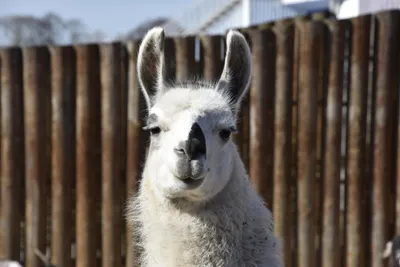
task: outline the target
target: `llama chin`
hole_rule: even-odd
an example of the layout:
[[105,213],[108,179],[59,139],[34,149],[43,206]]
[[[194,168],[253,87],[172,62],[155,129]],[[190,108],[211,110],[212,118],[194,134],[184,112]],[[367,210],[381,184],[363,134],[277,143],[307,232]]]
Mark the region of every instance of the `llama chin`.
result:
[[236,131],[236,122],[241,100],[248,90],[251,74],[251,62],[250,49],[243,35],[236,31],[229,31],[227,38],[227,49],[224,67],[219,82],[195,81],[170,85],[165,82],[164,40],[164,30],[157,27],[149,31],[144,38],[139,50],[137,70],[140,84],[147,106],[147,124],[145,129],[151,132],[151,140],[138,194],[130,199],[127,217],[130,224],[137,255],[140,259],[139,266],[188,267],[240,267],[255,266],[282,267],[282,263],[279,243],[273,233],[273,218],[262,199],[253,188],[236,147],[231,137]]

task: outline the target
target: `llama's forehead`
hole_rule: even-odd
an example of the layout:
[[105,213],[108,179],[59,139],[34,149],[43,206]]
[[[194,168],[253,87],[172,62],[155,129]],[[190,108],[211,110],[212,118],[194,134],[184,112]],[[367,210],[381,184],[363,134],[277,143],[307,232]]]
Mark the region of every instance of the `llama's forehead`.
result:
[[163,95],[158,97],[156,102],[150,111],[150,115],[155,114],[158,119],[162,120],[166,123],[172,123],[180,119],[183,117],[195,119],[201,117],[206,119],[210,126],[215,127],[219,124],[228,125],[235,125],[235,119],[229,104],[229,99],[214,89],[200,89],[175,88],[170,90],[169,90]]
[[214,89],[198,88],[200,89],[174,88],[175,89],[168,90],[165,94],[161,96],[155,104],[161,109],[167,111],[171,111],[178,112],[189,108],[196,109],[200,111],[209,110],[229,110],[229,105],[227,99],[220,93]]

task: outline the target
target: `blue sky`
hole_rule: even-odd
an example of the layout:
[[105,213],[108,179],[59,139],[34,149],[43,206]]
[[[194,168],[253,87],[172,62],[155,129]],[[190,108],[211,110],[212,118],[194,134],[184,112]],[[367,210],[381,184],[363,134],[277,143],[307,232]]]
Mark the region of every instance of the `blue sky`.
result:
[[0,0],[0,16],[17,14],[22,15],[27,15],[42,16],[49,12],[54,12],[67,19],[78,18],[92,30],[101,30],[109,37],[126,32],[133,28],[138,24],[148,19],[160,16],[175,17],[180,15],[180,13],[198,1],[195,0]]

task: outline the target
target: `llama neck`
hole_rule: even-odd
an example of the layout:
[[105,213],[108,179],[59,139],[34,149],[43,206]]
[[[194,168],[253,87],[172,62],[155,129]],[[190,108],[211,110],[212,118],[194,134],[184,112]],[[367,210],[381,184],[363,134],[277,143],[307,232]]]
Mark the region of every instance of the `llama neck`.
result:
[[[242,160],[236,147],[234,144],[231,145],[234,146],[233,152],[232,165],[232,170],[230,174],[230,178],[229,181],[223,190],[213,198],[212,202],[219,203],[226,203],[240,201],[247,197],[249,186],[252,187]],[[239,203],[234,204],[238,205]]]

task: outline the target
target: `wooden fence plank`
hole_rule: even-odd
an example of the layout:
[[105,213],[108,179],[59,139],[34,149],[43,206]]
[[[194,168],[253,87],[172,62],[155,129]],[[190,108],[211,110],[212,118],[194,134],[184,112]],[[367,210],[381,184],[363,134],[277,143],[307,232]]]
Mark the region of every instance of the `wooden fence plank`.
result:
[[375,122],[374,118],[375,114],[375,108],[374,101],[376,94],[376,90],[375,86],[376,80],[376,66],[377,58],[376,54],[377,50],[377,24],[375,19],[372,19],[370,27],[369,62],[370,66],[369,69],[367,95],[365,142],[365,148],[364,152],[365,156],[364,164],[365,168],[363,176],[362,186],[363,194],[362,192],[363,199],[362,212],[364,220],[364,225],[365,233],[363,241],[365,245],[364,256],[363,260],[367,267],[371,267],[372,261],[371,249],[372,239],[372,204],[373,192],[372,188],[373,184],[372,182],[373,178],[373,168],[374,134]]
[[272,210],[273,206],[273,153],[274,105],[275,83],[275,60],[276,56],[275,51],[275,35],[271,29],[250,31],[250,35],[252,48],[252,61],[253,65],[252,84],[249,94],[250,104],[250,126],[249,151],[250,155],[249,172],[252,183],[254,187],[261,195]]
[[[399,102],[398,109],[395,111],[396,123],[395,127],[397,127],[397,152],[396,164],[395,181],[395,185],[396,183],[395,190],[396,193],[395,198],[395,204],[394,202],[395,210],[395,235],[400,235],[400,104]],[[396,100],[400,101],[399,99]]]
[[[175,46],[174,39],[170,37],[166,37],[165,40],[164,50],[165,56],[165,77],[166,81],[170,83],[175,81],[176,75],[176,59]],[[133,66],[135,70],[136,72],[136,65]],[[132,54],[131,57],[133,56]]]
[[[2,206],[2,190],[1,181],[2,163],[2,143],[1,139],[2,127],[2,106],[1,102],[2,88],[2,58],[0,53],[0,223],[2,220],[2,210],[1,212]],[[2,246],[0,243],[0,247]],[[0,250],[1,252],[1,247]]]
[[331,36],[330,40],[331,44],[330,55],[329,77],[327,99],[327,104],[325,116],[326,120],[325,157],[324,164],[323,205],[323,226],[322,249],[322,266],[327,267],[339,267],[340,265],[340,204],[340,176],[341,152],[342,99],[343,78],[344,70],[344,23],[333,20],[327,22],[329,27]]
[[370,16],[365,16],[352,19],[352,44],[351,67],[350,93],[349,116],[348,124],[349,126],[348,144],[347,181],[347,207],[346,238],[347,244],[346,267],[352,267],[365,266],[364,257],[365,249],[365,245],[363,241],[365,237],[365,229],[363,219],[364,191],[362,188],[362,180],[364,176],[365,166],[365,156],[366,140],[365,142],[367,99],[368,77],[369,45],[370,31]]
[[[178,37],[174,39],[175,48],[176,68],[176,81],[184,81],[188,79],[190,80],[195,77],[196,72],[195,51],[195,37]],[[165,55],[168,56],[170,55]]]
[[100,192],[99,187],[101,176],[101,144],[100,135],[101,131],[100,112],[100,88],[99,65],[99,51],[97,45],[76,46],[77,58],[77,126],[76,130],[77,146],[76,153],[77,157],[76,192],[77,196],[76,205],[76,250],[77,254],[76,265],[78,267],[97,266],[96,252],[98,247],[100,230],[97,218],[98,215],[97,210]]
[[129,54],[126,45],[121,45],[121,60],[120,64],[121,80],[121,107],[120,105],[121,114],[120,118],[121,124],[121,134],[120,138],[121,144],[121,152],[120,175],[120,203],[122,215],[120,219],[121,221],[120,228],[121,226],[121,247],[122,263],[125,264],[126,260],[126,242],[127,230],[124,218],[127,196],[127,191],[123,189],[127,188],[127,181],[126,177],[127,173],[127,143],[128,145],[127,137],[128,133],[127,128],[128,120],[127,122],[128,102],[128,80]]
[[[0,222],[2,222],[2,184],[1,180],[2,164],[2,122],[2,103],[1,99],[2,95],[2,58],[0,53]],[[2,254],[3,248],[0,240],[0,257]]]
[[72,266],[71,255],[71,248],[73,237],[73,224],[69,221],[72,216],[73,201],[72,194],[73,185],[75,182],[75,171],[76,167],[75,152],[75,138],[76,130],[75,126],[76,94],[75,85],[76,87],[75,70],[76,63],[75,56],[75,52],[72,47],[51,47],[52,76],[52,191],[52,213],[51,211],[52,220],[51,257],[52,263],[58,267],[67,267]]
[[400,44],[398,35],[400,28],[400,17],[398,12],[382,12],[377,15],[379,36],[377,66],[377,82],[376,87],[375,110],[374,155],[373,180],[373,202],[372,239],[372,267],[383,267],[384,263],[380,254],[383,250],[388,239],[392,237],[389,236],[388,198],[390,195],[390,179],[389,174],[391,160],[390,159],[391,155],[390,134],[390,120],[394,111],[393,103],[392,99],[397,95],[393,89],[398,87],[399,59],[399,49]]
[[[317,106],[317,134],[316,141],[317,139],[316,150],[316,181],[314,185],[314,189],[316,193],[314,201],[315,201],[315,216],[316,238],[316,244],[315,248],[317,254],[316,258],[317,266],[321,266],[322,256],[322,237],[323,229],[322,231],[323,219],[323,185],[324,169],[323,165],[325,157],[326,122],[325,118],[325,114],[327,103],[327,94],[329,74],[329,57],[327,56],[331,47],[329,41],[329,31],[327,25],[324,23],[317,43],[315,49],[318,54],[318,69],[317,73],[318,77],[318,85],[317,89],[318,93],[317,98],[318,105]],[[317,16],[319,21],[323,22],[322,20],[323,16]]]
[[121,47],[120,43],[113,43],[111,44],[105,44],[100,47],[101,61],[101,93],[102,137],[102,267],[113,266],[117,267],[121,265],[121,241],[120,224],[121,220],[120,191],[120,186],[121,180],[120,173],[122,144],[121,141],[121,88],[121,72],[120,68],[121,56]]
[[[299,111],[298,100],[299,96],[300,76],[300,50],[301,44],[300,31],[297,26],[294,30],[294,44],[293,67],[293,79],[292,102],[292,138],[291,142],[292,148],[291,162],[292,164],[291,169],[291,173],[290,200],[292,203],[290,212],[294,223],[291,228],[291,232],[293,237],[292,248],[297,248],[298,240],[298,208],[297,210],[298,202],[298,158],[299,130],[298,126],[299,124],[299,116],[298,118]],[[292,249],[292,255],[293,257],[292,262],[293,266],[297,266],[299,252],[298,249]],[[301,17],[294,20],[295,25],[305,19]]]
[[[145,145],[148,138],[148,134],[142,130],[143,122],[142,124],[141,116],[145,109],[145,102],[143,96],[140,91],[136,69],[137,55],[139,48],[139,42],[133,42],[128,44],[128,49],[130,56],[129,66],[128,109],[128,117],[127,162],[127,196],[132,197],[137,192],[138,186],[138,182],[140,181],[141,177],[142,166],[145,158],[146,149]],[[140,252],[138,247],[134,247],[132,232],[136,229],[132,229],[128,222],[127,227],[130,231],[126,237],[127,241],[127,250],[126,267],[140,266],[139,265],[138,257]]]
[[44,266],[35,253],[36,248],[45,253],[46,245],[47,199],[49,194],[48,185],[50,177],[51,155],[50,147],[51,141],[50,130],[51,132],[50,115],[51,107],[50,74],[50,61],[48,48],[43,47],[35,48],[24,48],[23,53],[24,99],[25,139],[26,159],[25,157],[26,167],[26,260],[25,266],[30,267],[35,267]]
[[316,141],[317,105],[318,71],[319,63],[318,53],[312,49],[317,47],[319,37],[322,33],[322,24],[317,22],[300,21],[296,24],[299,30],[300,41],[299,78],[299,95],[298,102],[299,112],[298,116],[299,120],[298,129],[299,133],[298,154],[298,241],[301,246],[299,246],[298,267],[314,267],[316,263],[315,252],[315,233],[316,235],[314,211],[315,211],[314,191],[316,164]]
[[400,104],[399,104],[395,114],[396,118],[397,126],[396,124],[397,130],[397,156],[396,163],[397,167],[395,175],[395,185],[396,183],[395,192],[396,192],[394,205],[395,207],[395,235],[400,235]]
[[346,266],[347,258],[347,206],[347,185],[348,179],[347,175],[348,157],[348,143],[349,129],[348,125],[349,117],[349,101],[350,95],[351,65],[350,63],[351,61],[352,32],[351,21],[347,20],[346,23],[345,33],[344,34],[345,42],[344,69],[343,87],[342,102],[342,133],[341,154],[341,179],[340,192],[341,196],[340,221],[340,241],[341,251],[340,249],[341,257],[340,262],[341,266]]
[[218,59],[222,58],[221,57],[221,50],[222,36],[201,36],[201,42],[202,50],[201,48],[202,53],[203,69],[203,76],[205,80],[210,81],[217,82],[221,75],[223,67],[223,61]]
[[20,228],[23,215],[18,207],[22,204],[24,195],[23,183],[25,166],[24,161],[24,135],[23,106],[22,55],[21,50],[17,48],[12,48],[1,51],[0,55],[2,64],[1,71],[1,110],[0,114],[1,130],[1,167],[0,171],[1,175],[1,203],[0,256],[14,260],[19,260],[20,256],[20,240],[21,235]]
[[285,21],[277,22],[275,30],[276,36],[276,71],[275,104],[274,137],[273,184],[273,214],[275,223],[274,228],[275,233],[282,243],[282,251],[284,266],[292,266],[292,252],[291,243],[293,238],[290,230],[292,218],[291,209],[291,202],[288,196],[290,192],[292,146],[292,100],[293,78],[294,35],[294,26],[293,21]]
[[[318,56],[319,61],[318,76],[318,97],[317,120],[317,130],[316,163],[316,181],[314,185],[315,191],[315,200],[316,205],[315,210],[316,244],[316,250],[317,256],[316,258],[317,266],[320,266],[322,261],[322,251],[323,219],[323,204],[324,194],[323,185],[325,153],[326,127],[326,117],[325,117],[327,102],[327,97],[329,65],[330,64],[329,51],[331,47],[329,37],[330,37],[328,28],[324,26],[324,29],[315,48],[315,52],[320,54]],[[326,13],[316,13],[311,15],[312,20],[323,22],[326,18]]]

